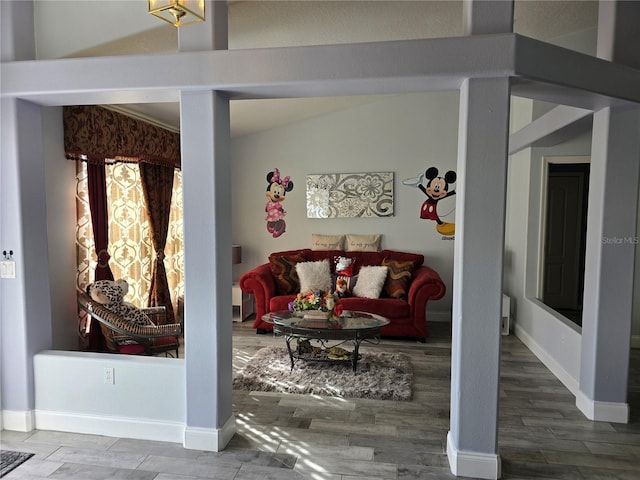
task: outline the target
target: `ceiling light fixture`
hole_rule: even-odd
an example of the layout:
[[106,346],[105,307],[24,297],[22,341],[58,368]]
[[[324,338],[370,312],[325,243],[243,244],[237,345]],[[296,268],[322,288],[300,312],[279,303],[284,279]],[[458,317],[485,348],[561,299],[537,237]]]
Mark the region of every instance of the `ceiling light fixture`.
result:
[[205,11],[204,0],[149,0],[149,13],[177,27],[178,27],[206,20],[205,19]]

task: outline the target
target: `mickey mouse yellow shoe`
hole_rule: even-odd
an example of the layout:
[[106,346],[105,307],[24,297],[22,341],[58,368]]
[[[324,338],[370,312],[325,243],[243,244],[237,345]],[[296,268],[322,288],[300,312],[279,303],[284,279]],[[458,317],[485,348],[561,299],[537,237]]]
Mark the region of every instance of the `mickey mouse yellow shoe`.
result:
[[437,232],[445,236],[453,236],[455,233],[455,224],[453,223],[441,223],[443,224],[438,224],[436,227]]

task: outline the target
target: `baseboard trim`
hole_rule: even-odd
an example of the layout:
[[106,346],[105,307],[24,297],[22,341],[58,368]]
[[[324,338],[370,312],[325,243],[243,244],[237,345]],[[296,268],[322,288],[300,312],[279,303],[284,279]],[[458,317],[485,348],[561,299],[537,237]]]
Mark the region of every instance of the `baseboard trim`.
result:
[[22,411],[2,410],[1,415],[1,424],[3,429],[12,431],[29,432],[36,428],[35,417],[33,410]]
[[232,415],[221,428],[217,429],[187,426],[184,430],[184,437],[183,446],[188,449],[218,452],[223,450],[236,432],[237,428],[236,426],[235,417]]
[[579,390],[579,381],[573,377],[552,357],[522,328],[515,324],[513,330],[516,335],[522,342],[526,346],[535,354],[539,359],[575,397]]
[[492,480],[498,480],[501,476],[501,463],[500,456],[496,454],[487,454],[475,452],[467,452],[458,450],[452,437],[451,430],[447,435],[447,453],[450,469],[453,475],[458,476],[478,478]]
[[629,420],[629,407],[628,403],[616,402],[608,402],[594,401],[585,395],[580,389],[576,395],[576,405],[589,420],[626,424]]
[[35,414],[35,427],[41,430],[49,430],[98,435],[145,440],[165,441],[175,443],[181,443],[184,431],[184,424],[163,421],[145,420],[135,418],[93,415],[37,410]]

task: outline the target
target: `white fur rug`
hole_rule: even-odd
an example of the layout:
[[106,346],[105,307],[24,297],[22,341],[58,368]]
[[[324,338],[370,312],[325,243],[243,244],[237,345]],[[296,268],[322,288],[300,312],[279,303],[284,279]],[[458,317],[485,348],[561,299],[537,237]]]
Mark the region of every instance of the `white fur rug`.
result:
[[412,367],[408,356],[400,353],[362,353],[357,365],[357,370],[354,374],[350,363],[332,363],[297,360],[292,371],[287,348],[283,347],[264,347],[234,376],[233,389],[243,390],[301,394],[311,394],[340,397],[363,398],[390,400],[412,400]]

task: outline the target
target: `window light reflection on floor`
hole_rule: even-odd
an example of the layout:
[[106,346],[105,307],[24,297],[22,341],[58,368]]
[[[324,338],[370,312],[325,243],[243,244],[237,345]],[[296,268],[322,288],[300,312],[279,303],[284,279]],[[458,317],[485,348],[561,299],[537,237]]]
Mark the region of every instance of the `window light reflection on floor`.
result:
[[[322,461],[318,456],[318,448],[311,447],[309,443],[301,439],[309,432],[272,425],[259,425],[258,420],[259,414],[251,412],[243,412],[241,406],[239,410],[235,412],[238,429],[237,433],[251,443],[262,445],[261,449],[293,455],[297,458],[294,469],[312,480],[326,480],[327,476],[336,474],[321,465]],[[345,409],[349,410],[350,405],[355,406],[353,399],[349,399],[312,394],[305,396],[305,402],[312,408]],[[291,394],[281,394],[273,392],[249,392],[243,400],[251,399],[255,402],[259,403],[275,396],[280,397],[279,402],[284,406],[295,407],[299,395]],[[251,361],[253,354],[246,351],[236,350],[234,354],[234,371],[238,370]],[[331,453],[332,449],[335,445],[327,445],[326,457],[333,457],[335,452]],[[275,384],[288,385],[286,381],[275,382]],[[344,448],[349,449],[348,445],[344,444]]]

